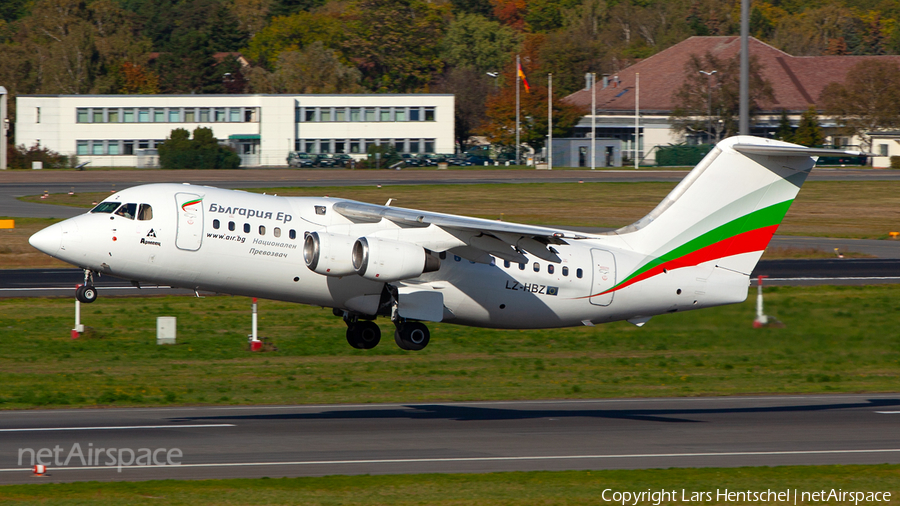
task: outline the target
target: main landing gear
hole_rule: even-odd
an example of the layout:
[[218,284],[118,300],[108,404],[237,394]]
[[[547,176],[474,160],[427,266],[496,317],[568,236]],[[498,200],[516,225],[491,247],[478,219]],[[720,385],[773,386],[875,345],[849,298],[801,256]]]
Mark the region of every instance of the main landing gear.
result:
[[93,273],[89,270],[85,270],[85,275],[84,284],[80,286],[76,289],[76,299],[83,303],[92,303],[97,299],[98,295],[97,289],[93,285]]
[[354,322],[347,322],[348,326],[346,334],[347,341],[353,348],[360,349],[371,349],[379,344],[381,336],[381,331],[378,325],[374,321],[366,320],[358,320]]
[[[374,321],[361,319],[356,315],[334,308],[334,315],[342,316],[347,326],[346,336],[347,342],[355,349],[371,349],[379,344],[381,337],[381,329]],[[430,333],[426,325],[418,321],[402,320],[395,321],[396,329],[394,334],[395,342],[399,348],[409,351],[419,351],[426,347],[430,339]]]
[[430,333],[426,325],[417,321],[396,321],[395,342],[402,350],[417,351],[424,349],[430,341]]

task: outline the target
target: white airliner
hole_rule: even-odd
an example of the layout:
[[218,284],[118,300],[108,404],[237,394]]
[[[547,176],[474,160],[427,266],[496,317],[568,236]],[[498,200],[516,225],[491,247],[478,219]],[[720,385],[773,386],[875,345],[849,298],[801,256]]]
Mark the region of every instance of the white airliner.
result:
[[743,136],[722,140],[655,209],[636,223],[610,233],[594,234],[370,204],[337,198],[283,197],[185,184],[150,184],[117,192],[86,213],[53,225],[31,236],[30,243],[40,251],[84,269],[86,283],[76,294],[80,301],[91,302],[98,296],[92,282],[94,272],[130,280],[330,307],[347,322],[347,340],[355,348],[370,349],[380,342],[380,330],[374,318],[384,315],[396,326],[395,341],[402,350],[420,350],[428,344],[430,334],[424,322],[444,322],[472,326],[514,329],[567,327],[625,320],[641,326],[654,315],[741,302],[748,296],[749,276],[814,164],[814,156],[863,153],[809,148],[772,140]]

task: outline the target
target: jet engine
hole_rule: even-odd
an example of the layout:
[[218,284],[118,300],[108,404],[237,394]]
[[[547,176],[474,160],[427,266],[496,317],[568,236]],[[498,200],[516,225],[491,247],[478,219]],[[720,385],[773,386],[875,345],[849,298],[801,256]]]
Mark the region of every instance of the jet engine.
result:
[[378,281],[389,282],[418,277],[423,273],[437,271],[440,267],[440,260],[421,247],[411,243],[389,240],[376,237],[362,237],[355,241],[352,250],[352,264],[357,274],[367,279]]
[[309,232],[305,238],[303,248],[304,260],[309,269],[319,274],[329,276],[345,276],[355,273],[351,257],[355,239],[350,236],[329,233]]

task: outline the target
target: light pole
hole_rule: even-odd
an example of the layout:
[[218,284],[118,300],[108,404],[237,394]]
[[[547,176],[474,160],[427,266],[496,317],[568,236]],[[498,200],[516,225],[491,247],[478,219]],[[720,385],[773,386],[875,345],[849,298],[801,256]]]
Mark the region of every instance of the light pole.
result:
[[703,70],[698,71],[707,76],[708,80],[708,93],[707,100],[708,104],[707,113],[707,131],[708,139],[712,136],[711,117],[711,101],[712,79],[713,74],[717,73],[717,70],[713,70],[708,72]]

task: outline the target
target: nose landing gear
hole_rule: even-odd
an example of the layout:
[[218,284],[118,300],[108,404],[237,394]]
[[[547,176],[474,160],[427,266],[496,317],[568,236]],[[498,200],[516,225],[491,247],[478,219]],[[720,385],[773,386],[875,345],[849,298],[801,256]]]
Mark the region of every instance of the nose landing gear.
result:
[[97,289],[93,285],[93,272],[89,270],[85,270],[84,284],[80,286],[76,289],[76,299],[83,303],[92,303],[97,299],[98,295]]

